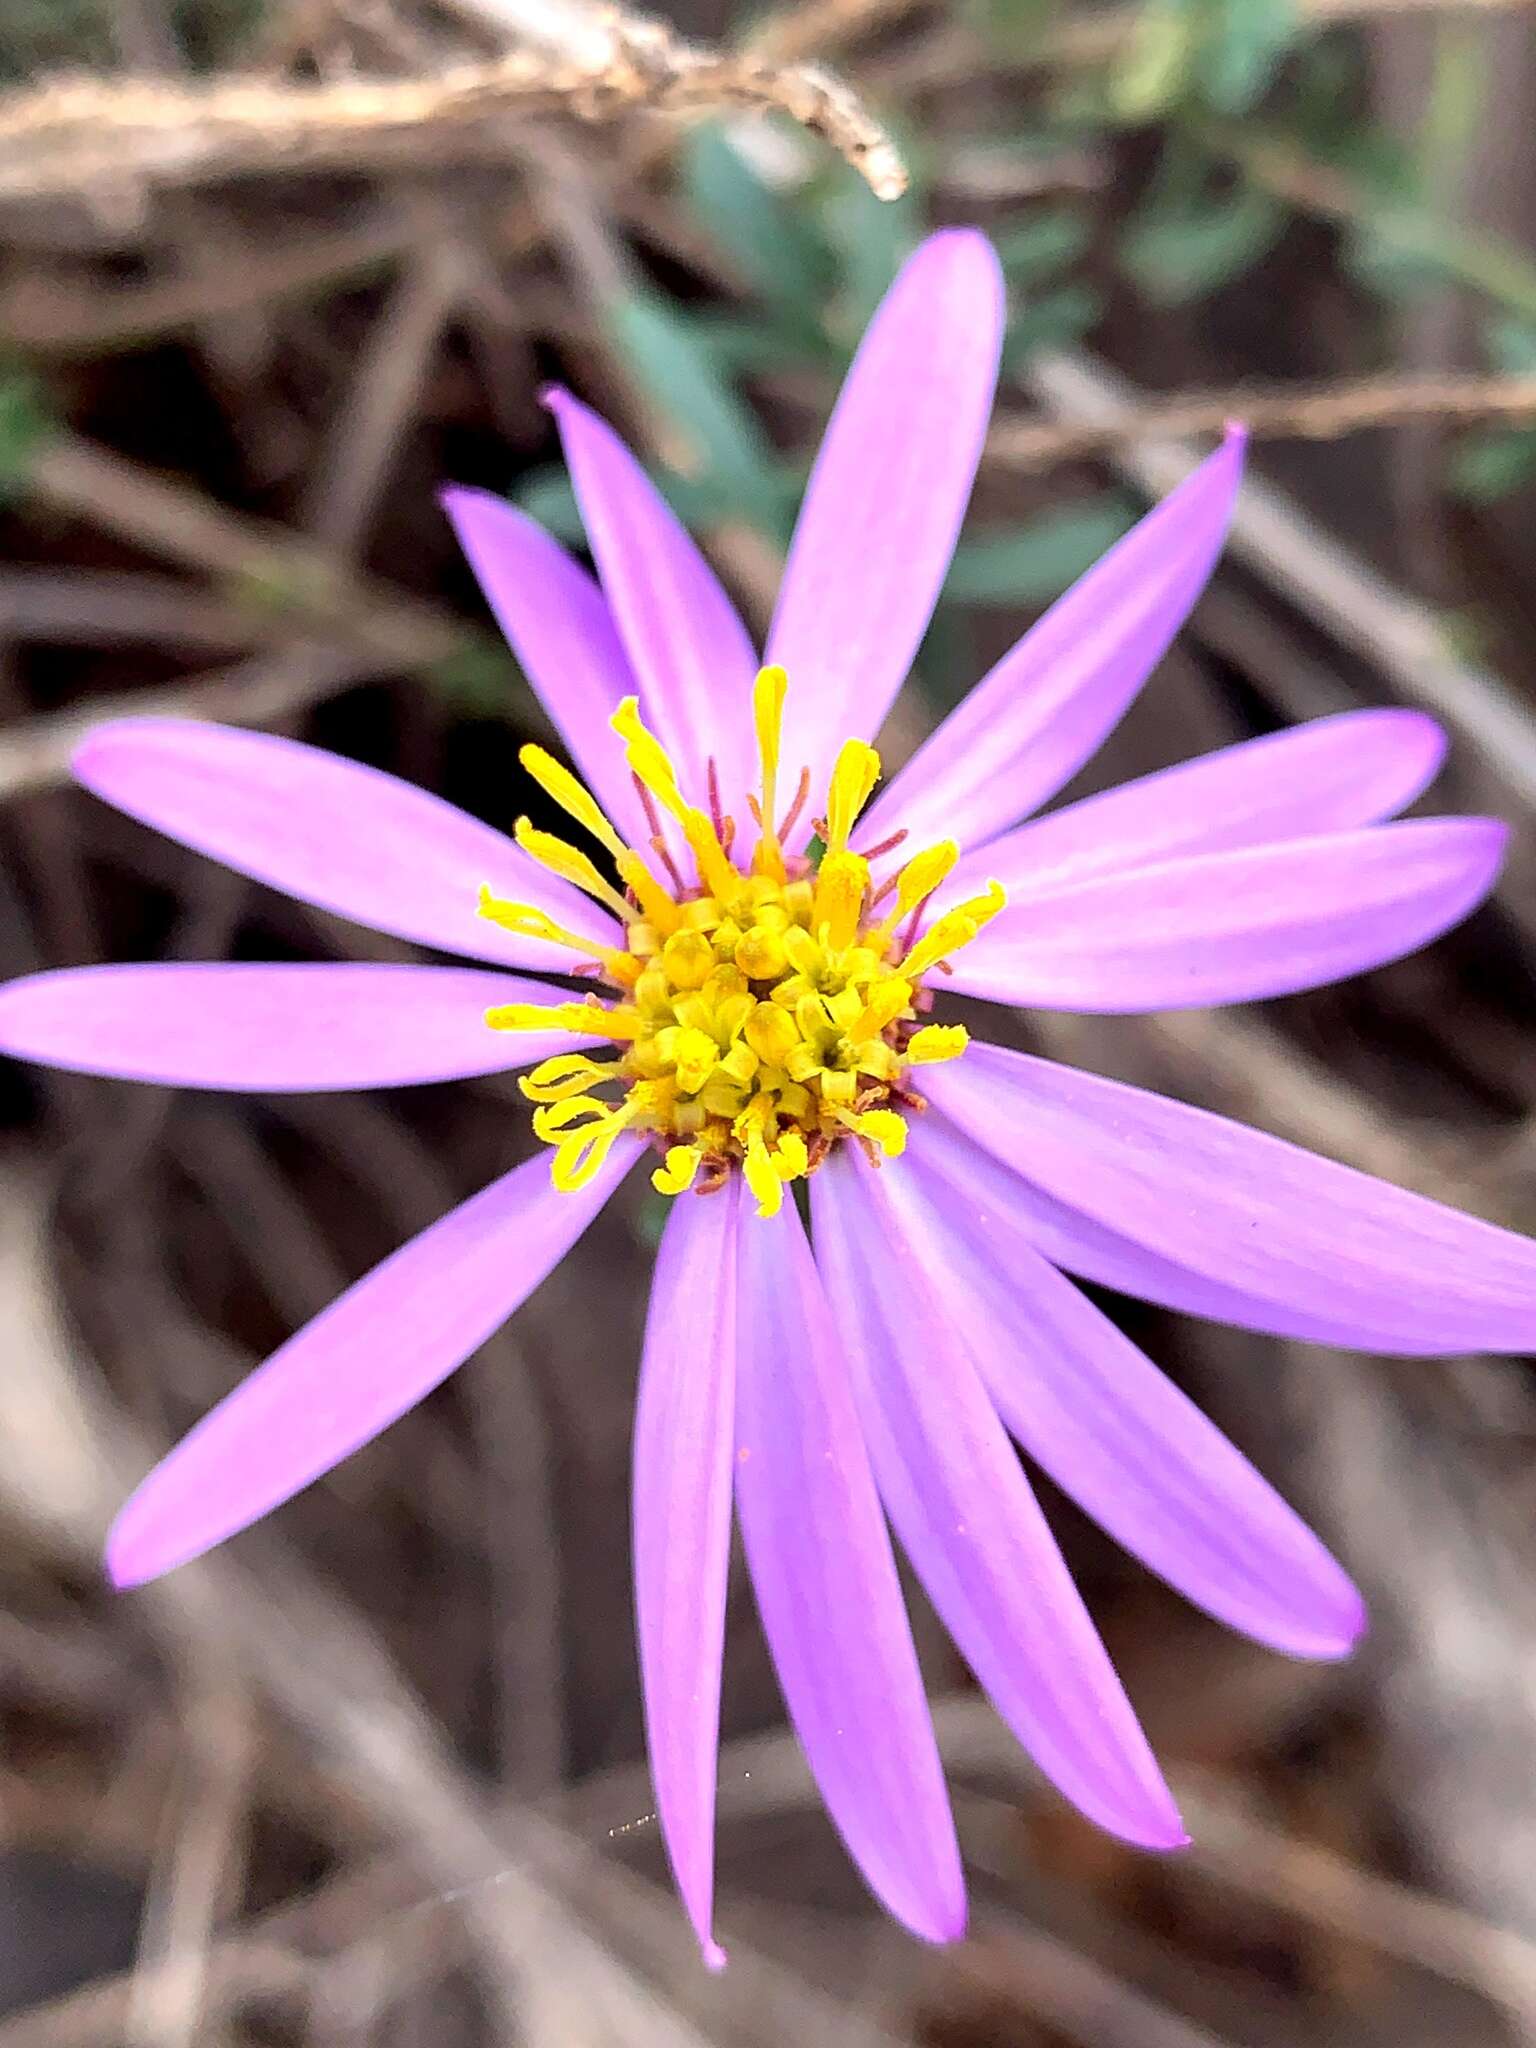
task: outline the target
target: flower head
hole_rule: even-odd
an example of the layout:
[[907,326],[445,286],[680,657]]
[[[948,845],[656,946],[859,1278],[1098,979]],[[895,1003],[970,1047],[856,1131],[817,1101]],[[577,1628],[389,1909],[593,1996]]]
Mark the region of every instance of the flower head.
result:
[[[523,764],[611,857],[627,895],[605,880],[585,852],[519,819],[516,839],[534,859],[610,907],[623,925],[624,945],[604,950],[599,965],[617,1000],[503,1005],[486,1012],[491,1029],[525,1032],[559,1027],[610,1044],[610,1058],[569,1051],[544,1060],[520,1085],[537,1109],[533,1129],[555,1148],[553,1185],[565,1191],[587,1184],[624,1130],[651,1137],[666,1153],[652,1184],[666,1194],[715,1192],[739,1170],[765,1217],[778,1213],[785,1184],[815,1172],[837,1145],[855,1137],[887,1157],[905,1148],[906,1110],[923,1105],[906,1084],[910,1068],[957,1057],[969,1040],[963,1027],[920,1021],[931,1002],[922,978],[975,938],[1006,900],[997,883],[949,908],[919,937],[921,911],[957,863],[953,841],[916,853],[876,889],[869,855],[852,852],[848,841],[879,775],[879,756],[864,741],[847,741],[833,769],[817,862],[785,850],[806,807],[807,773],[781,823],[775,802],[786,675],[770,666],[756,677],[753,703],[761,757],[761,796],[750,800],[756,842],[738,863],[735,825],[713,792],[709,811],[687,803],[671,761],[627,698],[612,718],[638,786],[653,808],[653,865],[623,842],[587,790],[539,748],[524,748]],[[550,921],[535,907],[486,894],[480,913],[508,930],[548,936]],[[671,818],[687,848],[688,881],[659,829],[660,816]],[[572,934],[566,942],[588,959],[591,945]],[[902,832],[874,853],[895,851]]]
[[[1291,1655],[1341,1656],[1363,1624],[1360,1600],[1340,1566],[1240,1455],[1066,1275],[1243,1327],[1388,1353],[1529,1349],[1536,1336],[1536,1248],[1528,1241],[1199,1110],[1022,1054],[974,1043],[929,1007],[946,988],[1016,1006],[1128,1012],[1255,999],[1333,980],[1420,947],[1479,903],[1498,871],[1504,831],[1491,819],[1399,819],[1437,770],[1443,737],[1416,713],[1359,711],[1253,741],[1033,818],[1091,756],[1159,661],[1212,569],[1241,474],[1237,432],[1024,636],[888,785],[872,744],[927,625],[969,495],[996,373],[1002,294],[987,243],[964,231],[932,237],[902,270],[860,349],[818,457],[761,657],[709,566],[610,429],[567,394],[552,395],[600,583],[501,501],[457,490],[445,502],[489,598],[577,766],[530,748],[523,762],[575,834],[520,823],[510,839],[407,785],[293,742],[174,720],[120,720],[86,739],[75,772],[95,793],[183,842],[312,904],[488,966],[124,966],[37,975],[0,992],[0,1046],[56,1066],[201,1087],[299,1089],[393,1085],[523,1066],[545,1154],[513,1169],[369,1273],[226,1398],[144,1481],[111,1532],[107,1561],[120,1585],[148,1580],[250,1524],[368,1440],[459,1365],[538,1285],[640,1159],[674,1202],[659,1250],[638,1386],[633,1537],[641,1666],[658,1811],[681,1892],[711,1962],[713,1787],[732,1504],[791,1719],[847,1847],[886,1906],[926,1939],[958,1934],[965,1901],[949,1807],[890,1548],[892,1528],[980,1682],[1041,1767],[1085,1813],[1129,1841],[1163,1848],[1184,1839],[1171,1797],[1033,1497],[1015,1442],[1124,1545],[1208,1612]],[[809,1180],[810,1235],[783,1187]]]

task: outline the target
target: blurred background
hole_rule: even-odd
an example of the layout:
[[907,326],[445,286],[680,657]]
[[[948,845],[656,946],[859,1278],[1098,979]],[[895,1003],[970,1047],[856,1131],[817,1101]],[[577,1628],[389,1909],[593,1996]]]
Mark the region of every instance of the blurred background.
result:
[[[763,622],[806,465],[852,344],[903,253],[930,223],[979,222],[995,236],[1012,292],[1004,383],[967,536],[887,752],[898,759],[1022,628],[1241,412],[1258,439],[1228,558],[1178,647],[1081,788],[1346,705],[1410,703],[1444,719],[1456,743],[1434,803],[1509,816],[1516,846],[1499,898],[1426,956],[1258,1013],[1017,1022],[1020,1043],[1213,1106],[1523,1229],[1536,1228],[1533,610],[1536,606],[1536,12],[1511,0],[810,0],[761,13],[687,0],[665,25],[540,0],[0,0],[0,971],[129,958],[395,958],[405,951],[200,862],[67,786],[69,746],[96,717],[171,708],[301,735],[421,783],[505,826],[526,800],[515,752],[541,718],[458,559],[432,494],[448,478],[500,490],[581,544],[539,387],[557,375],[623,425],[756,622]],[[789,1742],[744,1585],[733,1585],[721,1789],[723,1979],[706,1978],[664,1875],[643,1761],[625,1546],[632,1381],[659,1200],[632,1188],[509,1329],[415,1415],[229,1550],[139,1595],[110,1597],[96,1561],[110,1512],[160,1449],[346,1282],[530,1148],[516,1089],[494,1080],[367,1099],[180,1095],[8,1068],[0,1090],[0,2048],[704,2048],[792,2041],[852,2048],[1363,2048],[1536,2042],[1536,1393],[1524,1361],[1367,1362],[1110,1305],[1321,1529],[1370,1594],[1375,1629],[1347,1667],[1304,1666],[1255,1649],[1183,1607],[1054,1498],[1052,1514],[1193,1825],[1192,1849],[1157,1861],[1100,1838],[1040,1785],[915,1599],[976,1902],[967,1944],[929,1952],[880,1919],[849,1872]]]

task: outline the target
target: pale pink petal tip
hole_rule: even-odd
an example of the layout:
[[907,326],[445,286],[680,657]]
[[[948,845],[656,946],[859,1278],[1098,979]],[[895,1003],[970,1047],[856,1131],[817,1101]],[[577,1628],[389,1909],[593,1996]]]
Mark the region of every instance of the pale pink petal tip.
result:
[[713,1940],[706,1940],[702,1948],[702,1959],[707,1970],[714,1974],[722,1972],[728,1964],[728,1955],[726,1950]]
[[1225,422],[1223,432],[1223,446],[1232,451],[1234,455],[1241,456],[1245,451],[1249,438],[1249,429],[1246,422],[1240,419],[1233,418]]
[[[130,1498],[111,1525],[105,1543],[103,1561],[108,1582],[118,1591],[132,1590],[153,1580],[169,1568],[164,1544],[156,1546],[139,1525],[144,1517],[136,1511],[140,1497],[136,1494]],[[171,1563],[184,1561],[180,1556],[174,1556]]]

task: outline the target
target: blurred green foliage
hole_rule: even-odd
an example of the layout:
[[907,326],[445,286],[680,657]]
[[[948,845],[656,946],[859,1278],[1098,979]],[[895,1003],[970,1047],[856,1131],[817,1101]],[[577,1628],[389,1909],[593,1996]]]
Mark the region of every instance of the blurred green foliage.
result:
[[[116,21],[116,0],[0,0],[0,80],[22,78],[41,71],[109,68],[122,60]],[[189,62],[200,67],[231,61],[264,15],[266,0],[173,0],[166,10],[167,24]]]
[[0,352],[0,506],[21,495],[26,486],[29,470],[38,449],[54,429],[54,415],[44,388],[28,368]]

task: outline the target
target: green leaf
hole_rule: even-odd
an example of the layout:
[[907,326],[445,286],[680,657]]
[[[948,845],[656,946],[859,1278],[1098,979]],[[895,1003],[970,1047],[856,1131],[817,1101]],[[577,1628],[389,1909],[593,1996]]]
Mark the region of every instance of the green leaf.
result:
[[1135,522],[1135,508],[1119,494],[1107,493],[1016,527],[983,533],[959,544],[945,588],[946,599],[985,607],[1035,606],[1052,601],[1080,576]]
[[1342,266],[1366,287],[1394,305],[1415,307],[1444,290],[1448,281],[1446,265],[1437,254],[1418,217],[1405,213],[1384,213],[1368,222],[1360,223],[1346,235],[1341,251]]
[[518,694],[527,687],[521,669],[504,645],[487,638],[466,636],[463,645],[434,664],[426,673],[427,684],[458,709],[469,716],[507,718],[518,708]]
[[687,317],[697,337],[725,374],[733,378],[800,368],[810,363],[820,367],[835,365],[842,357],[831,348],[824,334],[808,318],[797,331],[778,323],[741,314],[696,310]]
[[1003,347],[1003,362],[1006,373],[1013,374],[1037,352],[1067,347],[1081,340],[1097,322],[1102,312],[1102,295],[1090,285],[1074,283],[1032,301],[1009,323]]
[[719,357],[678,308],[656,293],[636,292],[621,297],[610,310],[610,325],[622,359],[694,454],[688,481],[706,484],[731,503],[736,516],[746,517],[773,535],[779,532],[780,506],[772,481],[774,455],[754,414],[737,393]]
[[1188,0],[1150,0],[1138,12],[1127,51],[1117,62],[1108,82],[1108,103],[1115,117],[1127,123],[1148,123],[1164,113],[1187,93],[1199,47],[1198,23]]
[[563,464],[552,463],[529,472],[521,479],[511,494],[513,502],[532,519],[565,544],[579,548],[585,545],[584,528],[569,475]]
[[1091,240],[1091,225],[1082,213],[1061,208],[1042,213],[1019,225],[994,231],[992,239],[1008,283],[1014,288],[1048,282],[1082,258]]
[[[519,508],[567,545],[579,549],[586,547],[584,526],[569,476],[562,464],[554,463],[529,471],[510,495]],[[719,477],[691,478],[651,467],[647,470],[652,482],[685,526],[695,533],[742,515],[741,502]],[[774,532],[787,532],[805,482],[800,470],[775,461],[764,482],[772,504]]]
[[685,136],[682,166],[684,189],[696,218],[745,280],[766,301],[803,319],[806,309],[820,304],[833,279],[831,253],[802,214],[767,184],[718,123],[705,123]]
[[1160,306],[1175,306],[1209,294],[1250,269],[1267,254],[1286,227],[1286,213],[1280,202],[1255,186],[1241,186],[1225,195],[1201,195],[1181,205],[1143,208],[1125,227],[1119,248],[1122,266],[1146,299]]
[[1487,323],[1486,342],[1494,362],[1501,371],[1512,376],[1527,376],[1536,374],[1536,324],[1511,316],[1499,316]]
[[1299,38],[1303,23],[1295,0],[1217,0],[1212,29],[1204,40],[1199,54],[1198,75],[1203,96],[1217,111],[1230,114],[1246,113],[1265,94],[1288,51]]
[[1056,0],[967,0],[966,10],[983,39],[1000,54],[1027,57],[1039,48],[1059,11]]
[[893,203],[879,200],[863,183],[840,172],[821,200],[820,220],[837,257],[840,280],[830,322],[838,339],[851,351],[902,264],[921,238],[924,226],[914,189]]
[[45,390],[29,370],[21,365],[0,360],[0,504],[18,497],[25,493],[31,465],[39,449],[55,430],[55,419]]
[[1467,435],[1453,452],[1450,463],[1450,479],[1453,490],[1461,497],[1479,503],[1497,502],[1536,479],[1536,429],[1485,431]]

